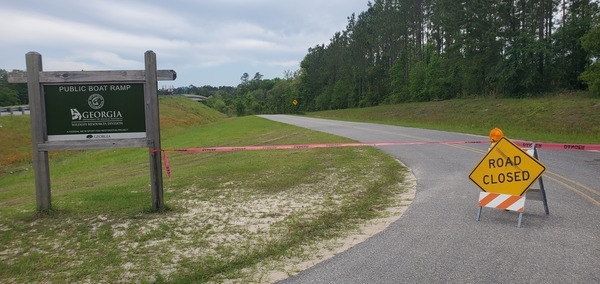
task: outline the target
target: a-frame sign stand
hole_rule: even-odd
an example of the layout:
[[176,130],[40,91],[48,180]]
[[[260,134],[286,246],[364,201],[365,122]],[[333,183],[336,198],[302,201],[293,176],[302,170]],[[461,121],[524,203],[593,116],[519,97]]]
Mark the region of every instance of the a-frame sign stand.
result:
[[[549,210],[546,193],[544,186],[543,179],[542,175],[537,179],[539,188],[531,188],[527,191],[526,195],[527,199],[542,201],[543,203],[545,214],[549,216]],[[526,150],[527,154],[528,154],[537,160],[539,160],[538,152],[535,143],[531,144],[531,148]]]
[[[547,200],[542,178],[542,174],[545,170],[545,166],[540,163],[538,157],[537,150],[534,143],[529,150],[522,149],[503,136],[499,140],[495,140],[493,145],[481,161],[468,177],[482,190],[479,195],[477,218],[478,222],[481,216],[482,208],[486,207],[519,212],[518,222],[517,227],[521,226],[526,198],[533,198],[535,201],[535,194],[539,193],[539,198],[543,203],[546,214],[549,214]],[[540,187],[537,189],[531,189],[532,184],[537,180]],[[534,196],[528,193],[531,191]]]
[[[149,148],[152,206],[155,211],[164,208],[159,112],[158,101],[158,80],[176,80],[176,72],[172,70],[157,70],[156,55],[153,51],[146,51],[145,56],[145,70],[75,71],[60,71],[44,72],[42,66],[42,56],[36,52],[26,53],[27,72],[13,72],[8,74],[8,82],[13,83],[27,83],[29,101],[37,208],[42,211],[51,209],[51,194],[48,150],[74,150],[120,148]],[[129,114],[132,108],[139,110]],[[109,105],[112,109],[105,110]],[[128,105],[133,101],[135,105]]]
[[[539,176],[538,181],[537,179],[539,188],[531,188],[526,192],[525,196],[523,196],[513,204],[512,208],[508,207],[503,209],[511,211],[515,211],[519,212],[519,215],[517,223],[517,227],[521,227],[522,220],[524,212],[524,204],[526,199],[542,201],[546,215],[549,215],[549,209],[545,190],[542,176]],[[480,193],[480,199],[478,203],[479,207],[478,208],[476,220],[478,221],[480,220],[483,207],[496,207],[494,206],[483,206],[487,202],[483,199],[487,197],[485,193]],[[539,160],[538,152],[534,142],[531,147],[531,148],[524,151],[529,155],[537,160]],[[518,198],[515,196],[508,196],[506,200],[513,198]]]

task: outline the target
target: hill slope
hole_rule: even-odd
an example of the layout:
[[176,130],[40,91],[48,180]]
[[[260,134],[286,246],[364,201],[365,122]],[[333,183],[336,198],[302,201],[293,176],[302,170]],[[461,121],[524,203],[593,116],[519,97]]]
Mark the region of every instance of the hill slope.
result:
[[[169,129],[162,133],[163,137],[175,135],[187,126],[194,125],[208,124],[223,119],[224,115],[212,109],[181,96],[174,96],[170,97],[160,97],[159,103],[160,111],[161,129]],[[28,115],[26,116],[6,116],[0,117],[0,173],[6,172],[10,168],[24,164],[31,163],[31,136],[30,119]],[[50,155],[61,155],[51,151]]]
[[[172,177],[164,180],[165,210],[156,212],[150,210],[148,149],[112,149],[81,151],[53,151],[51,160],[52,208],[49,212],[36,212],[35,188],[33,174],[26,163],[11,168],[12,173],[0,173],[0,271],[0,279],[7,283],[56,282],[72,282],[217,283],[224,282],[263,283],[271,270],[283,271],[280,275],[296,272],[299,263],[320,258],[323,250],[340,246],[337,239],[359,231],[359,225],[375,218],[395,217],[411,198],[400,196],[410,184],[403,181],[407,170],[391,157],[374,148],[341,148],[192,153],[169,152],[168,156]],[[253,116],[226,119],[196,103],[174,98],[161,99],[162,148],[167,149],[196,147],[348,142],[343,138],[275,122]]]
[[483,135],[487,135],[492,128],[499,127],[510,138],[525,139],[545,142],[600,143],[600,99],[580,97],[573,95],[563,95],[561,96],[525,99],[458,99],[442,101],[388,105],[358,109],[335,110],[310,113],[309,116],[356,121],[370,122],[444,130]]

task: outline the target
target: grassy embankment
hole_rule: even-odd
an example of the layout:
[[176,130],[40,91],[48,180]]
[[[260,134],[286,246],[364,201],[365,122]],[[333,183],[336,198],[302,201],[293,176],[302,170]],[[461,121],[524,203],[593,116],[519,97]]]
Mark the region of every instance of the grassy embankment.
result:
[[462,99],[432,102],[377,106],[368,108],[328,111],[309,113],[309,116],[344,120],[370,122],[461,132],[487,136],[490,130],[497,127],[503,130],[507,137],[542,142],[560,142],[600,144],[600,99],[587,97],[583,94],[564,94],[550,97],[522,99],[496,99],[492,98]]
[[[165,282],[192,283],[236,279],[245,282],[269,280],[268,271],[275,270],[290,272],[289,263],[315,257],[324,240],[342,236],[366,220],[385,215],[384,208],[400,204],[395,196],[404,190],[401,184],[405,169],[391,158],[372,148],[345,148],[192,154],[169,153],[173,176],[171,181],[165,180],[165,201],[169,209],[163,212],[150,212],[148,156],[147,149],[130,149],[51,152],[50,162],[53,210],[45,213],[36,213],[33,174],[31,170],[28,116],[0,117],[0,283],[58,282]],[[254,117],[227,119],[218,113],[182,98],[160,98],[163,149],[194,147],[340,142],[347,140]]]
[[[46,214],[36,213],[33,177],[30,168],[29,117],[0,117],[0,279],[6,282],[70,282],[79,281],[104,282],[158,281],[197,282],[236,279],[263,281],[269,278],[260,271],[284,269],[280,266],[289,255],[301,259],[315,253],[310,246],[322,240],[338,236],[356,224],[379,215],[383,208],[393,205],[389,197],[401,191],[402,168],[390,158],[370,148],[191,154],[169,154],[174,177],[172,181],[166,181],[165,197],[169,210],[158,213],[149,212],[150,202],[147,150],[143,149],[51,152],[51,172],[54,210]],[[568,96],[550,98],[453,100],[425,103],[415,103],[349,110],[309,113],[313,116],[448,130],[485,135],[494,127],[501,127],[509,137],[545,142],[600,143],[600,100]],[[189,101],[176,99],[161,99],[161,123],[163,131],[163,148],[340,142],[344,139],[249,117],[229,119]]]

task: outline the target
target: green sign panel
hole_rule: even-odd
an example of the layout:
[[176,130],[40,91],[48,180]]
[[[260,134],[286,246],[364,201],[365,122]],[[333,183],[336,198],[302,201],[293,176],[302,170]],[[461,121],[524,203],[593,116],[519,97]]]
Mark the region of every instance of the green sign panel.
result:
[[146,138],[144,87],[144,83],[135,83],[111,84],[104,84],[51,85],[44,85],[44,95],[47,127],[48,141],[83,140]]

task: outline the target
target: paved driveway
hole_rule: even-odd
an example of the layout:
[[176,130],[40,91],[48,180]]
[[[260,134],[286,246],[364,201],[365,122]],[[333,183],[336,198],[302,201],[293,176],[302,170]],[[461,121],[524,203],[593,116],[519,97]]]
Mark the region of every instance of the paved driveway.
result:
[[[479,190],[467,177],[483,156],[489,145],[477,144],[459,145],[414,145],[381,147],[382,150],[399,159],[411,169],[417,178],[417,193],[412,204],[402,217],[385,230],[364,242],[295,276],[282,281],[282,283],[600,283],[600,152],[540,150],[540,160],[548,168],[543,177],[548,195],[550,215],[546,215],[541,202],[527,200],[522,228],[517,228],[518,213],[485,208],[480,221],[476,221],[477,205]],[[362,123],[344,122],[294,116],[264,115],[265,118],[350,138],[363,142],[464,141],[482,140],[487,137],[437,131]]]

